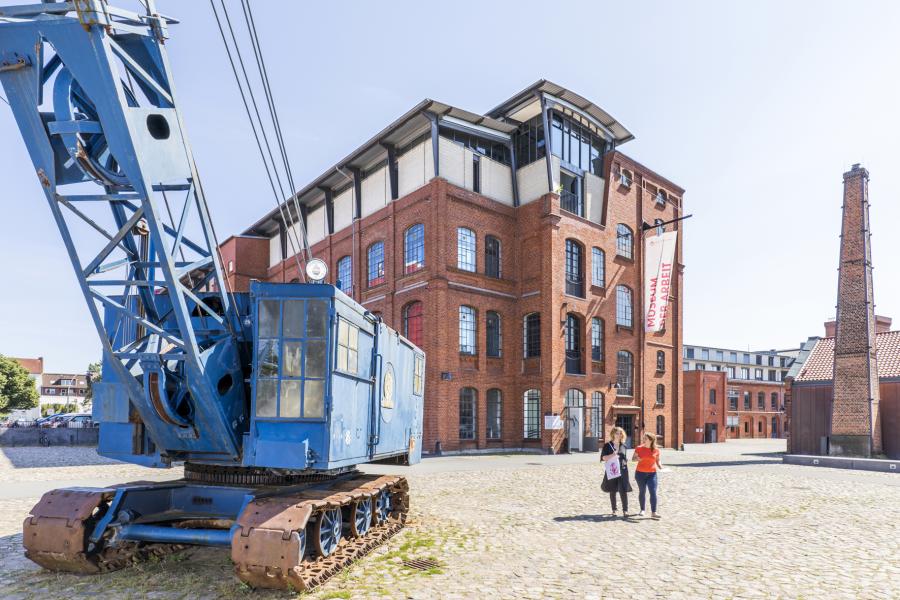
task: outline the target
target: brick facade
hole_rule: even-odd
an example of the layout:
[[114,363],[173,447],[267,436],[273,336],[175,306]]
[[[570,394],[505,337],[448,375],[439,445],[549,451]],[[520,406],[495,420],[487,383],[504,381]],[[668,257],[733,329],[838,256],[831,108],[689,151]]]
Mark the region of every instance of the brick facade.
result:
[[[710,430],[716,428],[715,441],[721,442],[727,439],[785,437],[785,388],[783,384],[757,381],[729,380],[725,371],[692,370],[684,372],[684,401],[685,419],[684,431],[685,443],[701,443],[713,441]],[[710,390],[714,390],[715,403],[711,402]],[[749,409],[745,403],[748,393],[750,402]],[[732,397],[737,399],[736,404],[732,403]],[[736,420],[738,425],[728,425]]]
[[[665,331],[644,336],[641,326],[641,222],[673,219],[681,214],[680,198],[674,196],[659,204],[648,190],[659,184],[680,195],[683,191],[617,151],[604,159],[605,181],[615,181],[619,169],[628,169],[633,175],[632,186],[605,186],[603,223],[593,222],[560,209],[559,195],[551,193],[518,207],[507,206],[439,177],[314,245],[311,251],[329,265],[329,281],[334,283],[339,258],[352,256],[353,298],[403,334],[403,308],[414,302],[422,302],[424,315],[421,345],[427,356],[424,451],[476,451],[509,448],[529,448],[557,452],[566,447],[566,430],[545,429],[544,416],[563,414],[565,393],[572,388],[583,392],[586,406],[591,406],[596,392],[602,393],[603,437],[622,415],[631,415],[636,437],[643,428],[656,433],[658,417],[665,446],[681,445],[681,370],[682,315],[681,239],[678,244],[678,269]],[[223,256],[232,289],[245,289],[250,279],[290,281],[297,277],[297,262],[291,257],[268,269],[268,240],[236,236],[223,244]],[[573,239],[583,248],[585,284],[584,298],[565,293],[565,240]],[[566,373],[564,330],[567,313],[579,317],[583,374]],[[404,266],[404,233],[415,224],[424,224],[424,268],[408,274]],[[476,395],[475,440],[459,440],[460,389],[474,388]],[[459,308],[463,305],[476,309],[476,353],[469,355],[459,353]],[[476,273],[457,268],[457,227],[472,229],[476,238]],[[634,394],[626,397],[615,389],[617,352],[628,351],[634,358]],[[540,390],[540,438],[525,439],[524,395],[527,390]],[[523,318],[532,312],[541,314],[540,357],[524,358]],[[384,242],[384,282],[369,288],[366,275],[366,253],[371,243]],[[633,327],[616,326],[616,285],[627,285],[633,292]],[[501,390],[501,423],[500,439],[487,439],[487,393],[493,389]],[[501,357],[487,357],[486,312],[494,311],[501,316]],[[501,241],[501,278],[485,275],[485,237],[491,235]],[[591,319],[597,317],[605,322],[604,361],[591,361]],[[616,224],[625,223],[634,233],[634,253],[631,259],[616,256]],[[591,286],[591,248],[605,251],[606,287]],[[657,370],[657,351],[664,353],[663,369]],[[656,402],[658,385],[665,386],[661,403]]]

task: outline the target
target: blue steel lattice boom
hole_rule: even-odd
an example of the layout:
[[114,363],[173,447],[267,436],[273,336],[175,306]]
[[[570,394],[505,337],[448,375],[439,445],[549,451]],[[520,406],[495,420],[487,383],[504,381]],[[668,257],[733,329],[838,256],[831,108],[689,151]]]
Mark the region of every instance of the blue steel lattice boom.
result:
[[152,467],[185,463],[185,479],[161,484],[125,485],[110,489],[63,489],[47,493],[25,522],[26,555],[45,568],[94,573],[122,567],[135,558],[169,551],[182,544],[230,546],[238,577],[255,586],[310,589],[401,528],[408,508],[406,483],[403,477],[361,475],[355,465],[378,461],[417,462],[421,458],[424,354],[332,285],[253,283],[249,294],[228,292],[209,211],[179,111],[164,43],[172,20],[157,13],[152,0],[140,14],[113,7],[103,0],[79,0],[0,8],[0,78],[103,345],[103,379],[95,388],[94,413],[100,427],[100,454]]

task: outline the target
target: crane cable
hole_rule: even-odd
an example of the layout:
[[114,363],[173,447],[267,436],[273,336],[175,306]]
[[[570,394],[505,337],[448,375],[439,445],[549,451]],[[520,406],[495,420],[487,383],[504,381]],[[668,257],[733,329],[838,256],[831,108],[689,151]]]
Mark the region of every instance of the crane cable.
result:
[[[236,64],[214,0],[209,0],[229,63],[240,93],[251,129],[275,200],[275,204],[284,225],[285,235],[293,253],[299,276],[305,278],[305,274],[300,265],[300,239],[290,226],[282,199],[286,196],[263,122],[259,110],[253,90],[231,22],[224,0],[219,0],[234,46],[234,54],[238,60]],[[237,67],[240,63],[243,81]],[[252,118],[255,112],[259,124]],[[298,222],[303,222],[298,211]],[[252,103],[253,111],[249,110]],[[247,87],[246,93],[243,86]]]

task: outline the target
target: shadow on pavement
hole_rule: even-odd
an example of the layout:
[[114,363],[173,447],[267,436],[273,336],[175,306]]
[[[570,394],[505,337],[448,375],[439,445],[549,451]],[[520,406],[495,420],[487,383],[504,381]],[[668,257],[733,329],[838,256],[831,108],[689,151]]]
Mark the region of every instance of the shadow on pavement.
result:
[[[599,515],[591,515],[585,514],[583,515],[559,516],[552,519],[558,522],[581,521],[594,522],[619,521],[624,519],[620,516],[607,514]],[[623,520],[631,520],[630,517]]]
[[739,466],[745,466],[767,464],[765,465],[782,464],[781,459],[774,459],[767,460],[745,460],[723,461],[704,461],[692,463],[675,463],[670,465],[677,468],[686,467],[716,467]]

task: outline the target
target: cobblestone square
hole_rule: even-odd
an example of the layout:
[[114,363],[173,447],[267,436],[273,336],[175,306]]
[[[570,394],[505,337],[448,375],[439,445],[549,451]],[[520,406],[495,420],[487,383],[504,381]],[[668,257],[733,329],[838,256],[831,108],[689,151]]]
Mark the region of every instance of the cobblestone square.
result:
[[[663,451],[667,470],[660,475],[660,520],[611,518],[608,497],[599,490],[601,472],[597,454],[446,457],[426,460],[414,468],[379,468],[405,474],[410,480],[412,504],[409,526],[389,543],[307,597],[316,598],[728,598],[900,598],[900,525],[897,521],[900,477],[891,474],[811,468],[781,464],[782,440],[757,440],[691,447],[685,452]],[[227,551],[215,549],[192,549],[171,557],[102,576],[75,576],[44,572],[22,557],[21,523],[43,491],[59,486],[102,485],[131,480],[178,478],[179,470],[160,472],[108,461],[86,448],[7,448],[0,452],[0,591],[3,598],[96,597],[125,598],[288,598],[288,593],[254,592],[233,579]],[[401,562],[408,558],[433,558],[441,565],[425,572],[405,568]],[[637,511],[637,493],[630,495],[631,510]]]

